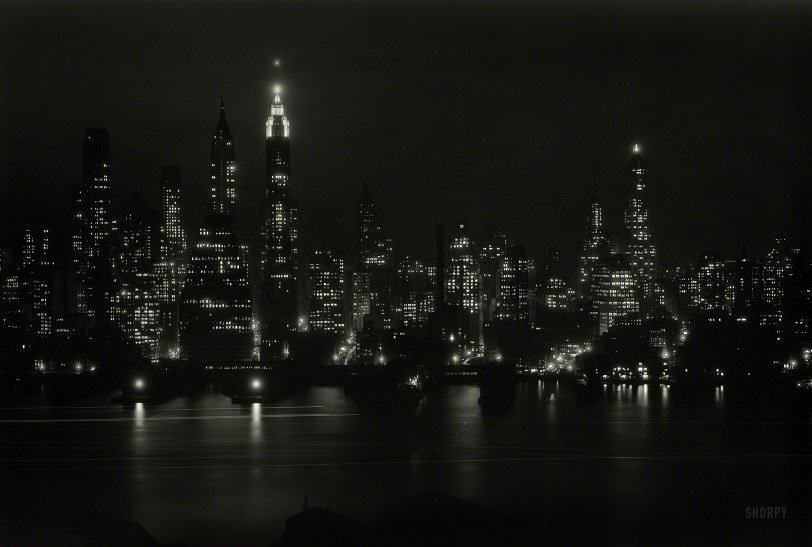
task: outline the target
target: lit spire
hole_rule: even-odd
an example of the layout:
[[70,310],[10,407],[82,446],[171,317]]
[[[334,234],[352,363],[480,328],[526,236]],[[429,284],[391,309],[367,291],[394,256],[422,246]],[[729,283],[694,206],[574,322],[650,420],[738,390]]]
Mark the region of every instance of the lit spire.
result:
[[[282,89],[281,85],[275,82],[272,87],[272,100],[270,114],[266,121],[266,138],[279,137],[289,138],[289,122],[284,110],[284,106],[281,99]],[[278,69],[281,65],[280,59],[276,58],[273,60],[274,76],[275,80]]]
[[630,167],[633,171],[639,175],[643,175],[644,173],[645,167],[639,143],[634,143],[632,151],[633,153],[630,162]]

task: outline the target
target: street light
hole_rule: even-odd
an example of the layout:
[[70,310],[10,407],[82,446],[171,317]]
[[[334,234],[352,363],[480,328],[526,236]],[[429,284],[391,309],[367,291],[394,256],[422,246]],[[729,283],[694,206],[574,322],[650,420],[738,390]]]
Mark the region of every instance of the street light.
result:
[[251,381],[251,386],[253,390],[258,391],[262,386],[262,381],[256,378]]
[[145,382],[142,377],[141,379],[140,377],[134,380],[134,385],[135,389],[140,391],[141,390],[145,387]]

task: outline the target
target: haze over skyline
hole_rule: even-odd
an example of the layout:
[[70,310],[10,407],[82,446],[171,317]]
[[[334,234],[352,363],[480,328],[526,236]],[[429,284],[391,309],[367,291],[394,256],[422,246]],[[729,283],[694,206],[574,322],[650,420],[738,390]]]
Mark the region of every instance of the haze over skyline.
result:
[[621,232],[627,168],[633,142],[640,142],[649,170],[650,216],[662,262],[687,262],[706,251],[763,253],[774,236],[791,231],[808,244],[809,225],[798,208],[809,200],[808,178],[809,16],[807,8],[762,6],[620,7],[501,6],[490,3],[468,8],[426,5],[394,8],[322,5],[316,14],[305,5],[209,4],[192,11],[185,5],[138,4],[108,9],[99,5],[50,6],[47,18],[37,6],[4,5],[2,70],[0,170],[3,174],[3,246],[17,245],[21,226],[29,216],[66,228],[70,190],[81,180],[81,137],[87,127],[107,127],[112,142],[114,211],[120,211],[127,195],[137,190],[156,208],[161,164],[181,166],[189,236],[200,222],[208,201],[208,145],[223,93],[238,159],[238,229],[256,251],[264,190],[263,132],[270,101],[272,58],[282,57],[284,98],[291,123],[291,192],[301,204],[304,250],[325,245],[357,253],[356,203],[365,178],[397,253],[434,256],[434,226],[467,217],[477,232],[494,223],[539,258],[546,247],[558,247],[567,265],[574,264],[588,200],[594,194],[604,203],[610,230]]

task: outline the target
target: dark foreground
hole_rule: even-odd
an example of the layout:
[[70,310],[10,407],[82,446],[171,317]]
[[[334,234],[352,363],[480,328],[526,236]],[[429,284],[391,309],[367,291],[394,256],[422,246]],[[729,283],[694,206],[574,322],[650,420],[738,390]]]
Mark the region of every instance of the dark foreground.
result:
[[[360,407],[339,388],[310,388],[272,404],[238,406],[216,393],[180,398],[158,405],[110,406],[110,394],[57,407],[7,402],[0,412],[1,469],[0,474],[0,545],[53,545],[68,523],[95,511],[137,522],[160,542],[193,545],[273,545],[281,539],[287,517],[302,511],[303,499],[372,528],[399,503],[427,491],[442,492],[487,507],[537,533],[538,544],[596,543],[601,544],[807,544],[812,528],[812,425],[807,407],[773,398],[761,400],[720,388],[689,394],[655,386],[609,387],[591,397],[579,397],[572,387],[555,384],[518,384],[512,394],[487,397],[488,407],[480,407],[480,388],[474,385],[442,387],[411,408]],[[782,507],[786,511],[766,513],[761,507]]]

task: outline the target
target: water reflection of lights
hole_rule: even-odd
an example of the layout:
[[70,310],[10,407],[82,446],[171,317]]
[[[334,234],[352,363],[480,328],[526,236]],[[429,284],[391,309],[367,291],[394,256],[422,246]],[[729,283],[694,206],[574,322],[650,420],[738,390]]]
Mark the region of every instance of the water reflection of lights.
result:
[[720,406],[724,405],[724,385],[720,385],[715,388],[714,399],[717,406]]
[[263,432],[262,425],[262,404],[257,402],[251,403],[250,412],[250,435],[251,441],[256,442],[262,441],[262,436]]
[[143,428],[145,423],[145,417],[146,419],[144,403],[140,402],[136,402],[134,408],[134,418],[135,424],[137,428]]
[[639,405],[644,406],[648,406],[649,402],[649,389],[648,384],[642,384],[636,387],[637,391],[637,401]]

